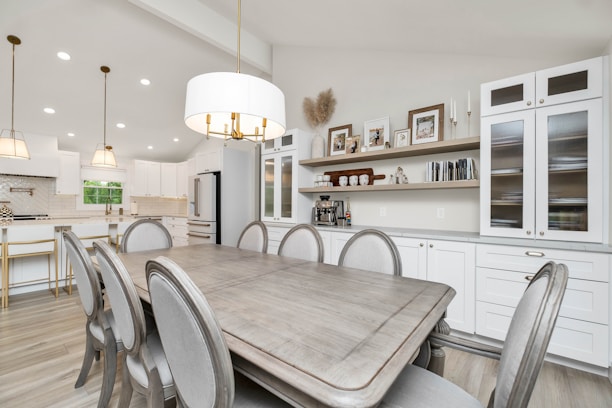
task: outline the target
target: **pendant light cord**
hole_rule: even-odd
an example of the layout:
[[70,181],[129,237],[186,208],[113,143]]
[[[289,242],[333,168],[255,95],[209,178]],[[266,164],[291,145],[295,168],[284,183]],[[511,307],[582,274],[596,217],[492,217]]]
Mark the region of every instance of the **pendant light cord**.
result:
[[104,135],[104,142],[103,140],[104,146],[105,151],[106,149],[106,120],[107,112],[106,114],[107,104],[107,72],[104,72],[105,77],[104,92],[104,119],[103,128],[104,132],[103,137]]
[[13,42],[12,59],[12,90],[11,111],[11,133],[14,133],[14,111],[15,79],[15,48],[16,44],[14,43]]

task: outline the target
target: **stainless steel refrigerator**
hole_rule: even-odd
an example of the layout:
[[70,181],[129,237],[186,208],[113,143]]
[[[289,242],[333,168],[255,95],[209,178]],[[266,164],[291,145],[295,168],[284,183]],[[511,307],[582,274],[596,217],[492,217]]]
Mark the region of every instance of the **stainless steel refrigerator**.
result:
[[220,203],[221,193],[221,172],[212,172],[189,177],[188,206],[188,240],[190,245],[202,243],[211,243],[221,244],[222,240],[221,231],[221,207]]

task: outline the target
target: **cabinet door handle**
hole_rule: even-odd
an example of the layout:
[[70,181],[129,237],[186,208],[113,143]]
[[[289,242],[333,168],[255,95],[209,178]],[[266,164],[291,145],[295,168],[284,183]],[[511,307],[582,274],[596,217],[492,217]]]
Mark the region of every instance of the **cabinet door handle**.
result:
[[542,236],[544,236],[544,231],[540,231],[539,235]]
[[544,102],[544,99],[540,99],[539,102],[541,104],[545,103]]
[[527,106],[530,106],[531,105],[531,101],[527,101]]
[[536,251],[527,251],[526,250],[525,255],[535,257],[543,257],[546,255],[542,252]]
[[422,247],[425,245],[422,243],[420,243],[419,246]]
[[528,236],[531,235],[531,231],[529,230],[527,230],[526,233]]
[[533,280],[534,276],[535,275],[527,275],[529,276],[525,276],[525,280],[529,281],[530,283]]
[[435,246],[433,244],[429,244],[429,247],[432,248]]

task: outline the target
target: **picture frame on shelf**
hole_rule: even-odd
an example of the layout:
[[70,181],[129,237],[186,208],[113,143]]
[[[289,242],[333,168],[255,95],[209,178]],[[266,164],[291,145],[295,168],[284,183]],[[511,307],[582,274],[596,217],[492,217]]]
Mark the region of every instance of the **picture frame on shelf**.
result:
[[411,131],[410,127],[405,129],[395,130],[394,135],[394,147],[398,148],[399,147],[405,147],[410,145],[410,139]]
[[368,147],[368,151],[381,150],[385,148],[385,143],[389,142],[390,133],[389,128],[389,117],[387,117],[371,120],[364,122],[364,134],[363,145]]
[[429,143],[443,140],[443,134],[444,128],[443,124],[444,116],[444,103],[409,111],[408,120],[408,125],[411,132],[411,145]]
[[329,128],[328,133],[328,148],[329,156],[340,155],[346,154],[346,146],[347,138],[352,138],[352,124],[348,124],[340,126],[337,127]]
[[360,152],[361,146],[361,135],[357,135],[346,138],[346,154],[352,154]]

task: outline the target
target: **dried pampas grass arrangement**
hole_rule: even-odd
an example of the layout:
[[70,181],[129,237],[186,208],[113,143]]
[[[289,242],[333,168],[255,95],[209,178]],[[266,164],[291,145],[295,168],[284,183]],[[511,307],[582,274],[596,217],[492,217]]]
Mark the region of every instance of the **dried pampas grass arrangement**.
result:
[[309,97],[305,97],[303,103],[303,110],[308,123],[312,128],[319,129],[329,121],[335,110],[336,102],[337,102],[333,94],[333,90],[330,88],[319,93],[316,99],[316,101]]

